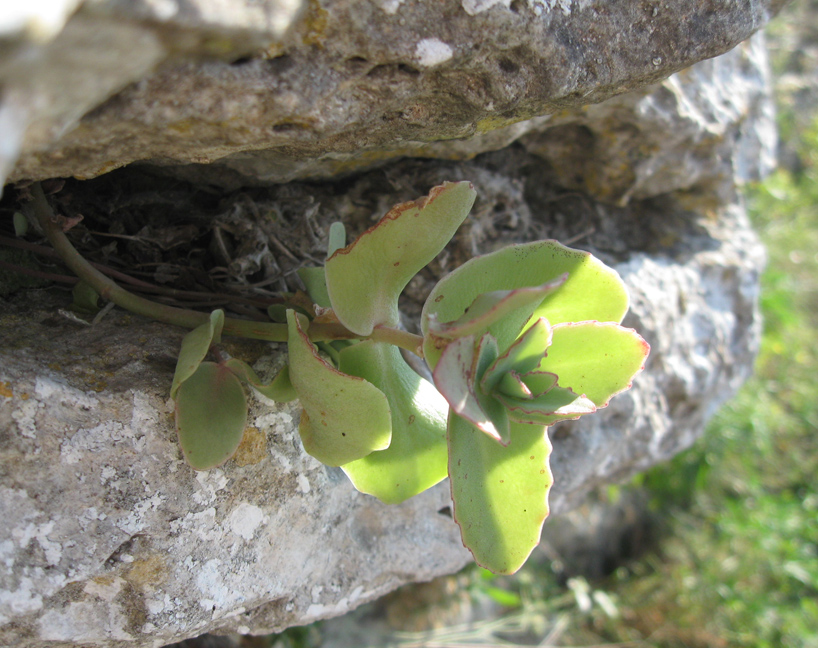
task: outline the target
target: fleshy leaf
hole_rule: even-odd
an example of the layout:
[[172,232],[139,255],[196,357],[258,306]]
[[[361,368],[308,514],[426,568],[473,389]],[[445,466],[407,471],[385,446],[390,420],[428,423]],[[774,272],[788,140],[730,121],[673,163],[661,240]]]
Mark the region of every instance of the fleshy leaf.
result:
[[389,448],[374,452],[361,459],[341,466],[352,482],[359,491],[372,495],[389,504],[399,503],[431,487],[447,476],[446,422],[448,405],[433,385],[413,371],[406,363],[397,347],[388,344],[366,341],[341,350],[340,370],[365,379],[386,393],[390,405],[392,425],[392,438]]
[[100,310],[98,304],[99,294],[91,285],[84,281],[80,281],[73,286],[72,295],[73,299],[72,308],[80,312],[95,314]]
[[224,321],[224,312],[220,309],[212,312],[209,321],[197,327],[188,333],[183,339],[171,388],[171,397],[175,398],[180,385],[186,380],[191,377],[207,354],[212,344],[219,343]]
[[513,370],[520,374],[529,372],[537,368],[545,355],[547,347],[551,344],[551,328],[545,318],[540,318],[511,344],[507,351],[498,357],[492,365],[488,368],[483,376],[481,385],[486,392],[491,392],[506,373]]
[[29,229],[29,222],[25,215],[18,211],[13,213],[13,225],[16,237],[24,237]]
[[538,370],[557,373],[559,384],[587,397],[599,408],[605,407],[614,395],[629,388],[634,377],[642,370],[650,349],[646,341],[633,330],[612,323],[581,322],[573,324],[563,324],[553,327],[552,343]]
[[496,393],[519,399],[530,399],[532,395],[531,391],[516,372],[512,370],[503,375],[495,387]]
[[327,291],[325,272],[325,267],[303,267],[297,270],[298,275],[304,283],[308,294],[315,304],[326,308],[330,308],[330,300]]
[[424,306],[421,324],[424,337],[424,353],[427,361],[433,368],[440,354],[433,336],[429,335],[430,318],[434,314],[439,322],[447,322],[459,320],[478,295],[499,290],[511,290],[550,283],[568,272],[568,278],[560,288],[546,296],[541,305],[518,309],[489,327],[488,331],[496,338],[499,350],[505,350],[518,335],[531,318],[545,317],[553,325],[564,322],[592,320],[619,322],[627,310],[628,297],[623,283],[616,272],[588,253],[566,247],[554,241],[538,241],[526,244],[509,246],[495,252],[472,259],[442,279],[431,292]]
[[566,388],[555,387],[545,393],[534,398],[524,400],[511,398],[503,394],[497,394],[497,398],[507,407],[509,416],[515,422],[550,426],[560,421],[576,419],[583,415],[595,412],[597,408],[591,400]]
[[560,287],[567,279],[568,275],[564,274],[559,278],[542,286],[504,291],[498,291],[478,295],[466,311],[463,316],[452,322],[439,322],[433,312],[429,317],[429,331],[432,335],[450,339],[467,335],[479,335],[488,330],[489,326],[521,307],[525,308],[532,304],[539,305],[547,295]]
[[303,330],[308,324],[307,317],[288,310],[289,377],[303,408],[299,429],[303,445],[307,452],[326,465],[337,466],[359,459],[376,450],[382,450],[389,446],[391,435],[391,416],[387,398],[377,387],[363,379],[342,373],[333,367],[319,356],[317,350]]
[[495,573],[509,574],[518,571],[539,541],[543,523],[548,514],[548,492],[553,481],[548,461],[551,447],[544,427],[511,423],[511,443],[504,448],[463,419],[450,411],[448,432],[449,454],[449,469],[454,507],[454,517],[460,528],[464,544],[472,553],[477,563]]
[[351,331],[362,336],[368,336],[376,325],[396,326],[399,322],[398,297],[411,278],[437,255],[449,241],[470,210],[476,195],[469,182],[447,183],[432,189],[427,197],[396,206],[374,226],[367,230],[351,244],[335,252],[326,262],[326,281],[331,304],[340,322]]
[[481,374],[481,355],[484,364],[491,363],[496,356],[496,347],[489,343],[489,335],[482,342],[480,350],[476,349],[473,335],[453,340],[444,350],[433,374],[435,385],[455,413],[464,418],[481,431],[497,441],[508,443],[508,418],[504,408],[491,397],[481,397],[477,390],[477,383]]
[[331,224],[328,236],[328,243],[327,258],[331,257],[337,250],[346,246],[346,234],[345,227],[342,222],[336,221]]
[[176,393],[176,427],[181,448],[188,463],[196,470],[206,470],[220,465],[233,456],[243,437],[247,416],[247,406],[244,391],[238,378],[224,365],[211,362],[202,362],[188,379],[181,383]]
[[247,384],[264,396],[279,402],[289,402],[299,397],[289,379],[289,368],[286,364],[273,379],[270,383],[264,384],[253,369],[246,363],[232,357],[224,363],[241,381]]
[[558,376],[552,372],[531,371],[519,377],[528,388],[534,398],[535,397],[545,393],[556,385],[558,380]]

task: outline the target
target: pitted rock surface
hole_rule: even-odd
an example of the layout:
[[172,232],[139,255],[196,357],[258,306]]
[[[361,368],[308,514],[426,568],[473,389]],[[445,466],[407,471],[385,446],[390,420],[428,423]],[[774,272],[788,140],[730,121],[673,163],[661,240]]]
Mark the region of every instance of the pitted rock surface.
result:
[[88,178],[135,161],[164,165],[195,165],[183,171],[225,186],[336,176],[406,155],[461,159],[501,147],[540,124],[529,120],[588,105],[654,83],[687,66],[730,50],[758,30],[781,4],[778,0],[707,2],[700,1],[620,3],[552,0],[399,2],[395,0],[232,1],[235,16],[213,1],[175,2],[88,0],[51,39],[34,41],[24,33],[9,39],[11,52],[0,72],[5,93],[0,108],[0,132],[9,144],[1,154],[10,181],[72,176]]

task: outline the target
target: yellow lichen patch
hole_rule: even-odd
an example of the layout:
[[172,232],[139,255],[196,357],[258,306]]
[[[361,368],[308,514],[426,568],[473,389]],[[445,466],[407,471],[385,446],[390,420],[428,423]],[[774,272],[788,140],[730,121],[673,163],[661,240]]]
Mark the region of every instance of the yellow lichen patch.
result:
[[235,463],[239,466],[253,465],[258,463],[266,457],[266,436],[254,427],[247,427],[241,442],[234,456]]
[[12,398],[14,394],[11,388],[11,382],[0,382],[0,395],[8,398]]
[[137,588],[152,588],[158,586],[166,580],[167,576],[167,570],[165,556],[158,554],[153,554],[145,558],[139,559],[132,563],[124,575],[125,579]]
[[110,586],[116,581],[118,577],[110,574],[106,574],[104,575],[97,576],[91,579],[95,584],[102,586]]
[[87,180],[112,171],[125,165],[127,162],[114,160],[107,160],[89,173],[84,174],[78,173],[73,176],[79,180]]
[[268,45],[262,54],[262,58],[267,59],[271,59],[276,58],[280,56],[286,52],[286,48],[282,43],[274,41]]
[[491,115],[480,120],[474,125],[478,133],[483,134],[511,125],[519,120],[506,118],[501,116]]
[[304,21],[303,30],[302,42],[307,45],[311,45],[322,46],[328,23],[328,13],[320,4],[317,0],[310,0],[305,22]]
[[191,132],[196,124],[195,120],[189,119],[184,119],[167,125],[167,129],[181,134],[187,134]]

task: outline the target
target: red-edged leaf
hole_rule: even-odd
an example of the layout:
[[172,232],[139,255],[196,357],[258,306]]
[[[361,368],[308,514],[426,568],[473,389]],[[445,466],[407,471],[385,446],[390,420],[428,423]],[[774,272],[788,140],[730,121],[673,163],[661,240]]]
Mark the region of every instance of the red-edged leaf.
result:
[[220,465],[233,456],[241,441],[246,426],[247,408],[244,391],[238,378],[224,365],[211,362],[202,362],[192,375],[179,386],[176,396],[176,423],[179,442],[187,462],[196,470],[206,470]]
[[342,373],[322,359],[304,331],[308,324],[307,318],[291,310],[287,312],[290,382],[298,394],[303,410],[299,429],[303,445],[308,453],[327,465],[338,466],[361,458],[373,451],[388,448],[391,437],[391,414],[386,396],[375,386],[363,379]]
[[508,418],[504,408],[492,398],[478,392],[477,385],[483,366],[491,362],[496,355],[496,349],[490,336],[485,336],[481,341],[480,348],[476,350],[473,335],[453,340],[444,350],[433,374],[435,385],[455,413],[467,420],[477,428],[498,442],[508,443]]
[[326,284],[332,307],[341,323],[352,332],[362,336],[368,336],[376,325],[396,326],[399,322],[398,297],[408,282],[444,248],[468,214],[477,195],[469,182],[447,183],[432,189],[427,197],[396,206],[374,226],[366,231],[351,244],[335,252],[326,262]]
[[506,447],[498,444],[455,413],[450,411],[448,432],[449,454],[449,468],[455,520],[460,527],[464,544],[472,553],[477,563],[495,573],[509,574],[518,571],[539,541],[543,523],[548,514],[548,494],[553,480],[549,465],[551,447],[544,426],[511,424],[511,443]]

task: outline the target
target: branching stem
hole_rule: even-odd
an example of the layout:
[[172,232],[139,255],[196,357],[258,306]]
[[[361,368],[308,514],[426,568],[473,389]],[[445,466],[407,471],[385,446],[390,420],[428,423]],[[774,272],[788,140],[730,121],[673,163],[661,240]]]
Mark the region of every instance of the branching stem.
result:
[[[43,192],[38,182],[32,186],[34,213],[47,238],[66,266],[82,280],[89,284],[102,298],[112,302],[126,310],[161,322],[191,329],[209,321],[209,314],[157,303],[129,292],[91,265],[70,243]],[[422,337],[390,327],[377,327],[371,335],[364,338],[353,333],[340,324],[311,322],[308,331],[309,339],[314,342],[342,339],[369,339],[388,343],[408,350],[422,357]],[[269,322],[258,322],[225,317],[223,334],[270,341],[287,342],[287,325]]]

